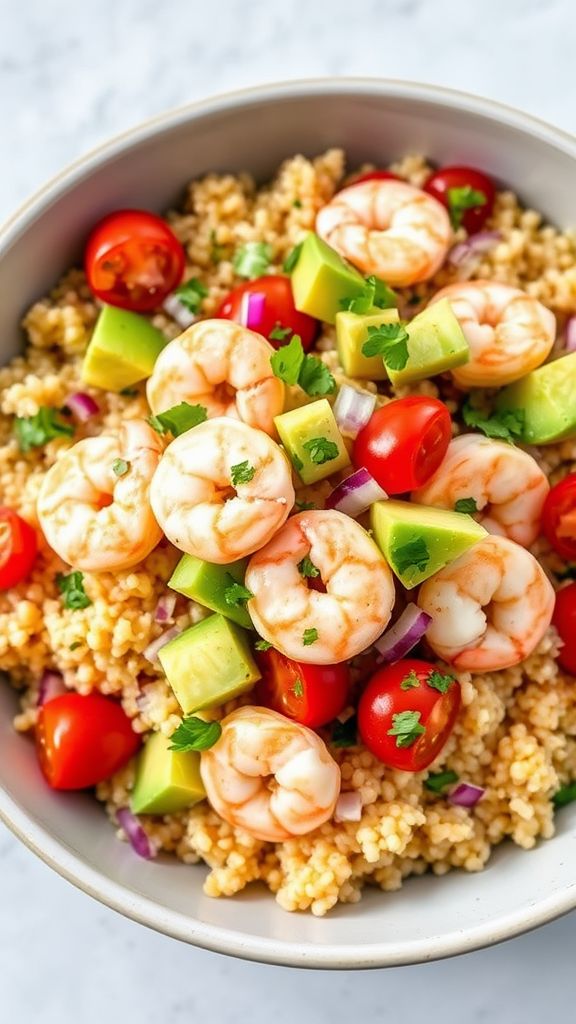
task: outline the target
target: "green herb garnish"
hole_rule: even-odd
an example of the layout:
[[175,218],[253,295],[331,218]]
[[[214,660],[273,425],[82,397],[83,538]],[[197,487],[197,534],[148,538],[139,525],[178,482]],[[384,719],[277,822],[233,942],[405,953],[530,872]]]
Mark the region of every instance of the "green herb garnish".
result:
[[208,294],[208,288],[197,278],[191,278],[176,288],[174,292],[181,304],[193,314],[197,313],[201,305],[202,301]]
[[460,227],[464,214],[468,210],[484,206],[487,204],[487,198],[484,192],[475,189],[468,185],[460,187],[454,187],[448,188],[446,194],[452,227],[456,230]]
[[63,598],[63,603],[65,608],[74,610],[86,608],[92,604],[92,600],[88,596],[84,590],[83,573],[79,571],[73,571],[69,574],[58,573],[56,577],[56,584]]
[[272,646],[272,644],[265,640],[261,638],[255,642],[255,649],[259,651],[264,651],[269,650]]
[[478,512],[477,501],[472,497],[458,499],[455,503],[454,510],[457,512],[472,515]]
[[525,418],[525,413],[523,409],[507,410],[496,413],[485,412],[474,407],[468,398],[462,406],[462,416],[467,426],[475,427],[483,432],[486,436],[512,443],[518,438],[522,436]]
[[318,640],[318,631],[315,627],[304,629],[302,638],[302,642],[304,646],[310,646]]
[[112,471],[117,477],[121,477],[127,474],[130,468],[130,463],[123,459],[117,457],[112,464]]
[[339,449],[336,443],[324,437],[313,438],[303,443],[302,447],[309,453],[310,460],[315,464],[322,465],[337,458],[339,454]]
[[119,394],[125,397],[136,397],[139,393],[138,389],[130,387],[127,387],[120,390]]
[[192,405],[186,402],[182,402],[160,413],[148,417],[148,423],[160,434],[172,433],[176,437],[207,420],[207,410],[204,406],[197,404]]
[[356,715],[352,715],[343,722],[335,719],[332,728],[330,743],[337,748],[345,748],[357,745],[357,720]]
[[408,569],[413,567],[423,572],[426,568],[430,559],[430,554],[427,545],[423,538],[418,538],[414,540],[393,549],[392,554],[392,559],[396,568],[399,573],[403,573]]
[[246,243],[237,250],[233,258],[233,267],[237,275],[247,279],[254,279],[265,274],[269,267],[272,259],[272,247],[267,243],[256,241],[251,241]]
[[363,289],[357,297],[340,299],[340,306],[344,310],[360,314],[365,314],[371,311],[374,307],[381,308],[391,308],[397,306],[397,296],[384,282],[372,275],[366,278]]
[[251,466],[247,460],[243,461],[243,462],[233,465],[230,470],[232,486],[236,487],[240,484],[249,483],[253,478],[256,471],[255,467]]
[[28,417],[15,417],[14,424],[14,429],[18,442],[21,451],[25,453],[34,448],[43,446],[51,440],[60,437],[70,437],[74,435],[74,428],[60,419],[58,410],[50,407],[42,406],[34,416]]
[[210,233],[210,243],[211,247],[210,254],[211,262],[215,264],[219,262],[223,259],[224,250],[224,246],[217,241],[217,232],[213,229]]
[[69,651],[73,651],[77,649],[82,646],[82,642],[80,641],[75,641],[69,645]]
[[433,792],[439,794],[448,786],[459,781],[459,775],[455,771],[449,770],[444,771],[436,773],[431,773],[424,782],[424,787]]
[[432,688],[444,695],[455,680],[455,677],[449,674],[442,674],[437,670],[433,670],[426,679],[426,683]]
[[315,356],[305,355],[298,378],[298,385],[311,397],[321,396],[333,393],[336,387],[335,379],[326,365],[321,359]]
[[576,800],[576,781],[574,781],[561,787],[554,795],[552,799],[555,807],[563,807]]
[[305,354],[299,335],[293,335],[289,343],[284,345],[271,356],[270,361],[274,375],[285,383],[291,386],[298,384],[309,396],[314,396],[332,393],[336,386],[335,380],[325,364],[319,358]]
[[387,731],[387,735],[396,737],[396,747],[401,748],[410,747],[417,741],[418,737],[424,734],[426,730],[424,726],[420,724],[421,712],[408,710],[392,715],[393,726]]
[[400,684],[400,690],[406,691],[411,689],[420,687],[420,681],[415,671],[412,669],[404,678]]
[[399,323],[388,324],[384,323],[380,326],[368,326],[368,339],[362,346],[362,353],[367,356],[381,355],[386,366],[393,370],[401,370],[405,368],[409,357],[407,342],[409,336],[403,324]]
[[274,327],[268,336],[270,340],[275,340],[284,341],[292,334],[292,330],[290,327],[286,327],[282,326],[282,324],[278,322]]
[[212,747],[220,737],[222,730],[219,722],[207,722],[196,716],[188,716],[182,720],[180,724],[170,738],[169,750],[184,753],[194,751],[203,751]]
[[284,273],[290,274],[295,267],[299,259],[302,249],[303,243],[299,243],[289,252],[284,261],[283,266]]
[[295,505],[299,511],[305,511],[317,508],[314,502],[301,500],[296,500]]
[[303,577],[308,578],[316,578],[320,576],[320,571],[313,563],[307,554],[298,564],[298,570]]
[[292,206],[297,208],[301,208],[302,206],[302,202],[299,198],[295,198],[292,203]]
[[304,694],[304,690],[302,680],[298,677],[295,681],[292,688],[292,692],[296,698],[301,699]]
[[226,579],[230,581],[230,585],[224,590],[224,597],[227,604],[231,606],[236,606],[247,601],[253,597],[252,592],[247,588],[235,580],[230,573],[226,573]]

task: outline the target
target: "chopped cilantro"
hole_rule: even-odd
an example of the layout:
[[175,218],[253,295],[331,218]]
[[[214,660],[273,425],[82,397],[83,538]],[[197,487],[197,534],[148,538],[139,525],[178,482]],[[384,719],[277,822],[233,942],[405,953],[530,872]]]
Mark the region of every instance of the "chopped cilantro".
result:
[[304,689],[302,681],[299,677],[295,680],[292,690],[295,697],[299,699],[303,697],[304,693]]
[[285,383],[292,386],[297,384],[310,396],[322,395],[332,393],[336,388],[335,380],[325,364],[318,357],[305,355],[299,335],[293,335],[289,343],[284,345],[271,356],[270,361],[274,375]]
[[298,243],[288,254],[283,263],[283,269],[285,273],[290,274],[294,269],[297,263],[301,253],[303,243]]
[[291,459],[293,464],[295,468],[298,472],[302,469],[304,464],[296,452],[291,453]]
[[261,638],[256,641],[254,646],[257,651],[264,651],[269,650],[272,646],[272,644],[265,640]]
[[472,515],[478,512],[477,501],[472,497],[457,499],[453,508],[457,512]]
[[82,646],[82,642],[80,641],[75,641],[69,645],[69,651],[73,651],[77,649]]
[[410,747],[417,741],[418,737],[424,734],[426,730],[424,726],[420,724],[421,712],[408,710],[392,715],[393,726],[387,731],[387,735],[396,737],[396,747],[401,748]]
[[121,477],[127,474],[130,468],[130,462],[120,458],[114,460],[112,467],[112,471],[117,477]]
[[335,748],[345,748],[357,745],[357,722],[356,715],[351,715],[344,723],[336,719],[333,723],[330,742]]
[[452,225],[455,230],[460,227],[464,213],[468,210],[483,206],[487,204],[487,198],[484,192],[475,189],[468,185],[460,187],[452,187],[447,189],[447,198],[450,217]]
[[235,580],[230,573],[226,573],[226,580],[231,582],[224,592],[224,597],[227,604],[231,606],[237,606],[253,597],[252,592],[247,588]]
[[256,471],[254,467],[249,464],[248,460],[243,461],[243,462],[233,465],[230,470],[232,486],[236,487],[240,484],[249,483],[253,478]]
[[426,679],[427,685],[444,695],[455,680],[454,676],[447,674],[442,674],[437,670],[433,670]]
[[201,305],[202,300],[208,295],[208,289],[198,278],[191,278],[176,288],[174,292],[181,304],[193,314],[197,313]]
[[138,396],[139,392],[137,388],[127,387],[122,389],[119,393],[123,396],[128,397],[133,397]]
[[335,379],[326,365],[321,359],[315,356],[305,355],[298,378],[298,384],[308,395],[312,397],[325,395],[333,393],[336,387]]
[[83,573],[79,571],[73,571],[68,574],[58,573],[56,577],[56,584],[63,598],[63,603],[65,608],[74,610],[86,608],[93,603],[84,590]]
[[272,257],[272,247],[266,243],[255,241],[251,241],[246,243],[237,250],[233,258],[233,266],[236,273],[243,278],[252,279],[259,277],[266,273],[270,265]]
[[435,793],[439,794],[448,786],[459,781],[459,775],[455,771],[449,770],[444,771],[436,773],[431,773],[424,782],[424,787]]
[[400,574],[412,567],[417,568],[421,573],[425,570],[431,557],[427,545],[423,538],[420,537],[407,543],[394,548],[392,552],[392,559],[397,570]]
[[170,738],[171,742],[170,750],[182,753],[193,751],[205,751],[214,745],[220,737],[222,730],[220,722],[207,722],[197,716],[188,716],[182,720],[180,724]]
[[217,232],[213,229],[210,233],[210,243],[211,247],[210,256],[212,263],[219,263],[223,258],[224,247],[217,241]]
[[375,307],[382,308],[389,308],[397,306],[397,296],[384,282],[372,275],[366,278],[363,289],[359,296],[341,299],[340,303],[341,309],[359,314],[366,314]]
[[192,405],[186,402],[182,402],[160,413],[149,417],[148,422],[158,433],[163,434],[170,432],[176,437],[203,422],[207,419],[207,411],[204,406],[197,404]]
[[563,786],[554,794],[552,799],[555,807],[562,807],[567,805],[572,802],[576,801],[576,780]]
[[411,689],[420,687],[420,681],[415,671],[412,669],[404,678],[400,684],[400,690],[406,691]]
[[462,416],[467,426],[479,428],[487,437],[499,439],[511,443],[516,439],[521,436],[524,428],[525,413],[523,409],[507,410],[497,413],[490,414],[474,407],[468,398],[462,408]]
[[292,329],[289,327],[285,327],[278,321],[268,336],[270,340],[274,340],[285,341],[292,333]]
[[315,464],[322,465],[337,458],[339,454],[339,449],[336,443],[324,437],[313,438],[303,443],[302,447],[309,453],[310,460]]
[[314,502],[302,500],[296,500],[295,504],[299,511],[305,511],[317,508]]
[[302,638],[302,642],[304,646],[310,646],[318,640],[318,631],[315,627],[304,629]]
[[29,451],[33,448],[40,447],[55,438],[67,436],[71,437],[74,433],[73,427],[69,424],[62,422],[56,409],[42,406],[34,416],[28,417],[15,417],[14,424],[14,429],[20,449],[24,453]]
[[368,339],[362,346],[362,353],[367,356],[382,355],[385,365],[392,370],[404,370],[409,357],[407,342],[409,336],[403,324],[399,323],[388,324],[384,323],[380,326],[368,326]]
[[316,578],[320,576],[320,571],[312,562],[309,556],[307,554],[298,564],[298,570],[303,577],[308,578]]
[[299,198],[295,198],[293,201],[292,206],[297,208],[301,208],[302,206],[302,202]]

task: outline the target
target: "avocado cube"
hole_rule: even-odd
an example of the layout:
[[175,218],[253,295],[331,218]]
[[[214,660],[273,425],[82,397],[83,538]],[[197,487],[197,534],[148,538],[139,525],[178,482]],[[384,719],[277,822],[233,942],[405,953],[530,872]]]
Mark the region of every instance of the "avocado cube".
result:
[[200,773],[200,754],[194,751],[186,752],[176,752],[169,749],[171,740],[161,733],[153,733],[148,739],[139,756],[136,769],[136,777],[131,799],[131,807],[135,814],[155,814],[160,815],[177,813],[203,800],[206,796]]
[[388,376],[395,386],[411,383],[443,372],[461,365],[469,360],[469,345],[448,299],[443,299],[425,309],[406,325],[408,356],[408,360],[404,368],[398,370],[388,369]]
[[486,536],[486,530],[468,514],[427,507],[400,500],[387,500],[374,503],[369,512],[374,539],[396,576],[407,589],[412,589],[456,559],[465,551]]
[[362,353],[362,348],[369,336],[369,328],[399,322],[399,315],[396,309],[374,310],[367,314],[358,314],[348,311],[342,311],[336,314],[336,326],[337,346],[340,364],[346,375],[358,379],[381,380],[388,379],[389,374],[381,355],[367,356]]
[[554,443],[576,435],[576,351],[559,358],[534,370],[518,381],[500,390],[497,402],[498,411],[518,411],[523,417],[522,441],[535,445],[544,445]]
[[164,335],[141,315],[106,304],[101,311],[85,354],[81,374],[83,383],[111,391],[120,391],[151,375],[157,357],[167,342]]
[[250,689],[260,677],[260,673],[252,656],[246,635],[242,629],[220,614],[214,614],[194,625],[166,644],[159,650],[158,657],[171,687],[185,714],[189,714],[204,708],[218,706]]
[[317,482],[350,465],[350,459],[342,436],[339,430],[329,402],[325,399],[321,399],[306,406],[291,410],[276,417],[274,422],[281,440],[293,464],[303,483],[310,484]]
[[248,559],[244,559],[228,564],[215,565],[189,554],[185,554],[177,564],[168,583],[169,587],[215,612],[218,612],[245,628],[253,628],[251,619],[244,605],[240,603],[230,604],[226,599],[226,592],[234,581],[243,585]]
[[[333,324],[337,313],[342,310],[345,300],[357,298],[365,293],[366,282],[362,274],[315,234],[310,232],[304,239],[297,262],[291,274],[291,282],[295,304],[297,309],[325,322]],[[394,306],[397,296],[382,282],[378,280],[376,295],[378,305]]]

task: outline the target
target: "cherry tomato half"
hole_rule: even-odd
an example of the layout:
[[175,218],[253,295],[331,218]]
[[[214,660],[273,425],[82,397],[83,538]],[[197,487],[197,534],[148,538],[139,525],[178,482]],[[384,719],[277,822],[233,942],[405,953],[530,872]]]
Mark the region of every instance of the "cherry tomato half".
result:
[[556,595],[556,603],[552,621],[564,643],[557,658],[560,664],[568,673],[576,675],[576,581],[559,590]]
[[37,538],[35,530],[13,510],[7,507],[0,507],[0,590],[4,590],[16,585],[28,576],[34,563],[37,552]]
[[108,778],[123,766],[137,752],[141,741],[119,703],[100,694],[81,695],[77,693],[66,693],[49,701],[40,708],[36,730],[36,739],[38,755],[44,775],[52,788],[60,790],[75,790],[90,787]]
[[[489,177],[479,170],[464,166],[443,167],[432,174],[424,186],[424,190],[436,198],[449,210],[454,228],[463,225],[469,235],[478,232],[483,226],[493,210],[496,191],[494,184]],[[479,199],[484,201],[474,203],[474,193],[480,193]]]
[[167,224],[158,216],[143,210],[121,210],[110,214],[96,225],[89,236],[85,252],[85,268],[89,286],[94,294],[104,302],[129,310],[144,312],[156,309],[182,279],[185,263],[185,254],[182,246]]
[[[279,348],[290,340],[293,333],[300,336],[304,350],[308,351],[318,334],[319,322],[307,314],[298,311],[295,307],[290,278],[282,275],[266,275],[242,284],[229,293],[223,301],[217,313],[218,317],[229,319],[248,326],[268,339],[275,348]],[[284,332],[284,337],[270,338],[275,328],[279,333]]]
[[398,175],[388,171],[380,170],[375,170],[361,174],[353,178],[349,183],[349,185],[354,185],[372,180],[401,180]]
[[451,436],[451,417],[446,407],[440,400],[423,396],[411,396],[393,401],[376,411],[354,441],[353,461],[356,468],[365,467],[387,493],[398,494],[413,490],[421,486],[433,475],[445,456]]
[[576,472],[567,476],[552,488],[547,495],[543,508],[542,517],[542,531],[553,549],[564,559],[568,561],[576,561]]
[[417,772],[426,769],[441,751],[452,730],[459,710],[461,697],[460,686],[456,679],[438,672],[434,664],[416,659],[405,659],[392,666],[381,669],[373,676],[361,696],[358,709],[358,728],[364,744],[382,763],[399,770]]
[[274,649],[259,653],[257,658],[262,677],[256,687],[256,698],[258,702],[308,727],[316,728],[332,720],[342,712],[347,703],[350,683],[348,666],[344,663],[318,666],[292,661]]

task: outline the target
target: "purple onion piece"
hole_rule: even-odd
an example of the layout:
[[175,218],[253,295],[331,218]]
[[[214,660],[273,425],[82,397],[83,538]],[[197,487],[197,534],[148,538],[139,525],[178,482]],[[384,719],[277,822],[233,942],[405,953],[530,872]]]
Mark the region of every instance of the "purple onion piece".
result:
[[167,624],[174,621],[173,616],[176,604],[177,598],[175,594],[164,594],[159,598],[154,615],[154,622],[161,624]]
[[455,245],[448,254],[447,261],[454,267],[464,270],[472,270],[484,254],[489,252],[503,239],[500,231],[482,231],[471,236],[466,240]]
[[382,662],[386,664],[393,664],[404,658],[422,638],[431,622],[432,618],[429,614],[423,611],[414,603],[410,603],[406,607],[399,618],[374,644]]
[[481,800],[485,793],[485,789],[479,786],[465,782],[461,782],[451,791],[447,798],[448,802],[453,805],[469,808],[473,807]]
[[37,706],[40,707],[47,703],[56,697],[60,696],[66,692],[66,687],[61,673],[47,669],[43,674],[40,680],[37,702]]
[[362,467],[356,471],[336,486],[326,500],[325,504],[327,508],[332,508],[353,518],[363,513],[373,504],[378,501],[387,499],[387,494],[373,478],[366,468]]
[[572,352],[576,351],[576,316],[571,316],[566,323],[565,332],[565,350],[568,352]]
[[199,317],[183,304],[176,293],[171,293],[164,301],[162,305],[163,310],[184,330],[193,324]]
[[352,439],[356,438],[361,429],[367,425],[374,411],[376,403],[376,396],[371,393],[359,390],[345,383],[339,390],[333,409],[334,415],[342,434]]
[[100,408],[95,400],[89,394],[82,392],[72,393],[66,400],[65,404],[70,410],[78,422],[83,423],[87,422],[100,412]]
[[144,859],[149,860],[153,859],[157,855],[157,850],[145,831],[137,817],[132,812],[128,807],[118,809],[116,816],[118,823],[124,832],[132,848],[136,854]]
[[259,332],[261,327],[266,303],[266,297],[263,293],[257,292],[248,292],[243,295],[241,302],[240,322],[249,329]]
[[340,822],[351,821],[356,822],[361,820],[362,810],[362,801],[360,793],[355,790],[346,792],[342,792],[337,801],[334,813],[334,820],[336,823]]
[[180,631],[176,625],[167,630],[149,644],[143,652],[143,656],[152,664],[157,664],[158,660],[157,656],[160,649],[171,640],[175,638],[179,633]]

